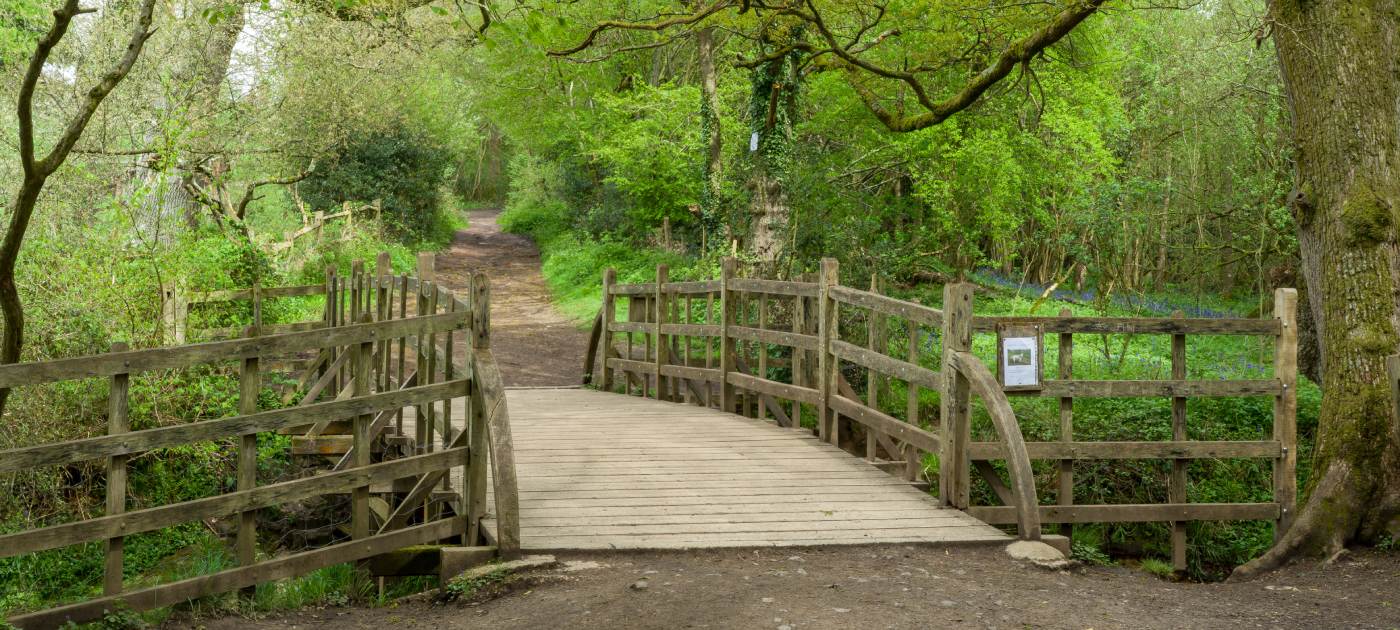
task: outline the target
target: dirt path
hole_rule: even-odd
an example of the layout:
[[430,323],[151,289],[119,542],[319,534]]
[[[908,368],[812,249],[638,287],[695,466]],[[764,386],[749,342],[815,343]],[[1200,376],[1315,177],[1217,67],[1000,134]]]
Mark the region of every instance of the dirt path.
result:
[[255,620],[228,618],[204,624],[209,630],[280,628],[375,630],[386,628],[466,629],[607,628],[766,628],[779,630],[861,628],[1156,628],[1400,628],[1400,555],[1367,552],[1329,566],[1299,565],[1259,581],[1239,584],[1177,584],[1132,569],[1096,567],[1054,572],[1015,564],[997,548],[936,548],[897,546],[848,548],[803,548],[652,553],[598,553],[561,556],[566,568],[535,572],[504,588],[498,598],[436,605],[424,597],[386,607],[308,609]]
[[438,280],[453,290],[466,288],[468,275],[478,271],[487,273],[491,283],[492,347],[507,387],[530,386],[571,386],[580,384],[587,335],[552,306],[548,289],[540,272],[540,250],[526,237],[502,232],[496,221],[500,211],[493,209],[471,212],[469,228],[457,233],[449,251],[437,256]]

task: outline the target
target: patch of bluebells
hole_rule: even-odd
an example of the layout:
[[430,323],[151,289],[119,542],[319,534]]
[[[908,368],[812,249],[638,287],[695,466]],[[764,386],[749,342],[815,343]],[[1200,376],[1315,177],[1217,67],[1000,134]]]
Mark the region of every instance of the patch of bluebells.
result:
[[[1166,316],[1177,310],[1181,310],[1186,316],[1198,318],[1221,318],[1238,317],[1240,314],[1224,309],[1211,308],[1161,297],[1153,297],[1124,294],[1117,294],[1112,297],[1111,303],[1116,306],[1130,310]],[[972,278],[979,283],[1001,287],[1012,291],[1023,297],[1036,299],[1046,292],[1047,285],[1011,278],[989,268],[984,268],[971,273]],[[1093,302],[1096,298],[1096,292],[1091,288],[1080,291],[1057,287],[1048,297],[1061,301],[1085,303]]]

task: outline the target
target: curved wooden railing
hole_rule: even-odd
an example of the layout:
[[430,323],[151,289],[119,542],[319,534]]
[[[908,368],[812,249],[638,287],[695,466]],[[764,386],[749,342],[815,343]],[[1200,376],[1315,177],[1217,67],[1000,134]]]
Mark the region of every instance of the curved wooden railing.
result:
[[[85,378],[110,379],[108,432],[93,438],[0,450],[0,475],[105,459],[107,504],[106,515],[0,535],[0,557],[9,557],[95,541],[104,543],[106,574],[102,597],[10,618],[14,626],[43,628],[93,620],[118,607],[143,610],[246,587],[340,563],[363,560],[412,545],[450,540],[479,545],[491,538],[502,557],[519,554],[518,500],[509,420],[501,377],[490,347],[490,291],[486,275],[474,274],[465,301],[433,281],[431,256],[420,257],[418,277],[390,275],[387,255],[381,255],[375,276],[357,262],[347,278],[330,271],[324,288],[255,288],[218,297],[251,300],[254,325],[242,329],[240,338],[134,351],[115,343],[111,353],[53,361],[0,366],[0,387],[23,389]],[[187,523],[231,517],[236,524],[236,568],[129,591],[122,582],[123,537]],[[127,401],[130,375],[143,372],[195,368],[233,360],[239,365],[239,416],[132,431]],[[186,444],[231,441],[237,468],[237,490],[205,498],[128,510],[126,471],[131,456]],[[327,546],[261,558],[256,546],[259,509],[329,494],[349,494],[348,537]],[[268,431],[292,435],[293,448],[332,463],[322,474],[268,484],[257,478],[257,435]],[[319,321],[283,325],[262,323],[262,300],[324,295],[324,314]],[[283,397],[285,408],[259,410],[258,404],[271,364],[302,365],[294,386]],[[488,476],[493,481],[496,532],[485,532]],[[414,481],[406,495],[394,489],[404,479]],[[463,417],[454,422],[454,407],[465,409]]]
[[[824,260],[817,276],[784,281],[736,277],[737,264],[725,259],[718,280],[669,282],[667,268],[658,266],[656,283],[618,284],[613,270],[604,271],[604,301],[592,333],[583,380],[604,389],[700,404],[813,431],[826,440],[916,483],[924,477],[925,454],[935,454],[940,502],[997,525],[1017,525],[1021,537],[1038,537],[1042,523],[1056,523],[1064,535],[1074,523],[1171,522],[1174,565],[1184,570],[1187,520],[1274,520],[1276,533],[1289,527],[1296,495],[1296,293],[1290,288],[1275,291],[1273,318],[1078,317],[1066,312],[1050,317],[973,316],[973,286],[955,282],[944,287],[942,310],[882,295],[873,280],[869,291],[840,285],[835,260]],[[1072,377],[1073,335],[1168,335],[1171,339],[1171,378],[1156,380],[1099,380]],[[1075,460],[1166,459],[1172,464],[1167,504],[1084,505],[1075,503]],[[1163,397],[1171,399],[1171,440],[1110,442],[1074,440],[1074,398]],[[1265,379],[1188,380],[1185,343],[1188,335],[1236,335],[1272,338],[1275,347],[1273,377]],[[1009,391],[972,352],[975,336],[1027,330],[1038,340],[1054,334],[1059,371],[1030,390]],[[1273,501],[1257,503],[1191,503],[1187,494],[1187,466],[1192,459],[1255,458],[1273,461]],[[1186,404],[1189,397],[1273,397],[1273,437],[1263,440],[1197,441],[1189,439]],[[1008,396],[1035,396],[1059,399],[1061,432],[1057,440],[1025,443]],[[972,441],[970,396],[981,397],[999,442]],[[1041,505],[1030,463],[1036,460],[1056,463],[1052,505]],[[985,482],[991,498],[1004,505],[974,505],[973,472]],[[920,405],[920,391],[940,393],[936,418]],[[892,400],[890,383],[903,383],[905,400]],[[1010,483],[988,462],[1006,460]]]
[[1007,450],[1006,459],[1010,473],[1018,530],[1024,539],[1039,540],[1041,536],[1041,526],[1034,477],[1029,456],[1021,430],[1009,401],[996,379],[980,360],[968,352],[953,352],[949,366],[970,383],[972,391],[982,398],[993,425]]

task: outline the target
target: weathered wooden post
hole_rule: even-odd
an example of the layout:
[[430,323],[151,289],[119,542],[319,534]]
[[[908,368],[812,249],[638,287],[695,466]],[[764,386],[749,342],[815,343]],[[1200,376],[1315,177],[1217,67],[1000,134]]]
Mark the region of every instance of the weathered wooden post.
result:
[[953,356],[956,352],[970,352],[972,339],[972,285],[965,283],[953,283],[944,286],[944,309],[942,371],[944,378],[944,390],[940,396],[941,406],[940,499],[944,505],[966,510],[970,502],[970,486],[968,445],[970,441],[969,407],[970,403],[970,382],[954,365]]
[[834,258],[825,258],[820,261],[818,308],[818,380],[820,396],[820,402],[818,410],[819,437],[832,444],[838,444],[837,415],[831,408],[830,402],[835,384],[835,358],[831,353],[831,342],[838,322],[836,305],[830,297],[830,287],[839,284],[839,264]]
[[[874,308],[867,308],[867,348],[883,356],[887,350],[885,336],[885,317]],[[878,411],[880,391],[885,378],[875,370],[868,370],[867,385],[867,406]],[[873,427],[865,426],[866,457],[868,461],[876,461],[878,453],[878,433]],[[870,293],[880,294],[878,273],[871,272]]]
[[608,362],[613,349],[613,335],[611,327],[615,317],[616,303],[611,290],[616,282],[616,271],[612,268],[608,268],[603,271],[602,289],[603,295],[599,348],[601,371],[601,390],[609,393],[613,391],[614,372],[608,368]]
[[669,379],[663,375],[662,368],[669,364],[669,336],[663,334],[662,327],[667,323],[669,310],[667,297],[663,286],[669,281],[669,270],[667,265],[662,264],[656,267],[656,279],[654,295],[654,313],[653,336],[656,346],[654,358],[655,379],[656,391],[655,396],[657,400],[670,400]]
[[[108,434],[112,435],[130,432],[129,411],[129,373],[119,373],[111,377],[108,405]],[[124,513],[126,505],[127,474],[127,455],[114,455],[107,460],[106,515],[112,516]],[[104,595],[116,595],[122,591],[123,581],[124,537],[114,536],[106,540],[104,584]],[[128,348],[126,342],[114,342],[109,350],[114,353],[126,352]]]
[[[1064,506],[1074,505],[1074,459],[1061,459],[1058,463],[1058,481],[1057,504]],[[1073,356],[1073,333],[1063,332],[1059,334],[1058,352],[1058,378],[1067,381],[1072,380]],[[1059,397],[1060,440],[1063,444],[1073,442],[1073,398],[1069,396]],[[1061,524],[1059,534],[1072,540],[1072,524]],[[1074,314],[1068,309],[1062,309],[1059,313],[1059,317],[1070,317]]]
[[724,257],[721,262],[720,297],[720,410],[730,413],[735,412],[735,392],[729,378],[730,373],[734,370],[734,342],[729,333],[729,327],[734,320],[735,306],[734,296],[730,290],[730,283],[734,276],[737,262],[733,257]]
[[[486,414],[492,412],[483,405],[476,405],[471,416],[468,439],[469,449],[469,461],[464,488],[470,498],[467,504],[468,527],[467,538],[474,545],[480,538],[480,520],[486,510],[489,431]],[[478,273],[472,276],[469,297],[471,301],[472,323],[470,342],[474,352],[489,352],[491,344],[490,325],[490,287],[486,274]],[[488,384],[480,380],[475,386],[483,387]]]
[[[435,256],[428,252],[420,252],[417,257],[417,286],[415,302],[417,317],[423,318],[429,314],[427,294],[435,273]],[[417,452],[424,453],[429,452],[433,440],[432,425],[433,406],[429,404],[418,404],[416,408],[415,436]],[[416,384],[421,386],[429,383],[429,357],[432,351],[429,345],[426,328],[420,328],[416,338],[415,354],[416,362],[415,374],[417,379]]]
[[[1172,460],[1172,469],[1169,485],[1169,503],[1184,504],[1188,502],[1187,483],[1188,460],[1177,458]],[[1174,570],[1179,572],[1187,570],[1187,523],[1183,521],[1172,521],[1170,537]],[[1172,379],[1182,381],[1186,380],[1186,334],[1178,333],[1172,335],[1171,345]],[[1187,398],[1180,396],[1172,397],[1172,441],[1181,442],[1187,440]],[[1174,319],[1184,319],[1184,313],[1178,309],[1171,314]]]
[[[354,346],[352,358],[354,362],[354,385],[353,395],[359,397],[371,395],[371,366],[374,342],[367,339]],[[353,467],[368,467],[371,463],[371,443],[370,428],[373,418],[373,414],[360,414],[354,418],[353,431]],[[370,487],[366,485],[355,487],[352,491],[352,522],[351,533],[354,540],[368,537],[370,533],[369,510],[369,501]],[[371,319],[370,313],[363,313],[357,323],[369,323]]]
[[[1296,515],[1297,491],[1296,467],[1297,461],[1296,391],[1298,334],[1297,327],[1297,290],[1290,288],[1279,288],[1274,293],[1274,318],[1280,321],[1281,329],[1275,343],[1274,372],[1281,385],[1281,392],[1275,397],[1273,437],[1282,447],[1281,457],[1276,460],[1273,472],[1274,486],[1274,499],[1280,506],[1280,516],[1275,525],[1275,542],[1291,527]],[[1392,386],[1396,382],[1392,375]]]
[[[381,321],[386,321],[393,318],[392,299],[392,274],[391,259],[388,252],[380,252],[376,258],[375,278],[376,298],[376,320]],[[377,383],[380,391],[387,391],[391,390],[390,366],[391,342],[386,339],[378,343],[379,361],[374,367],[379,373]]]
[[[244,358],[240,375],[239,414],[247,416],[258,412],[258,398],[261,388],[260,361],[258,356]],[[237,491],[252,491],[256,485],[257,459],[257,437],[255,433],[241,435],[237,458]],[[239,566],[250,566],[256,563],[256,518],[257,510],[240,511],[236,540],[236,554]],[[244,333],[249,338],[262,334],[257,326],[249,326]],[[252,595],[252,588],[243,590],[245,594]]]

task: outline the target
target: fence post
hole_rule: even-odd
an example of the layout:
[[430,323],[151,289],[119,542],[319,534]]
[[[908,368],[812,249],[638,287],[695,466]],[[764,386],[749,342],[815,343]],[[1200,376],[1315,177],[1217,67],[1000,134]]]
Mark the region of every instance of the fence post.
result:
[[1276,541],[1290,528],[1294,520],[1297,500],[1297,487],[1296,470],[1297,460],[1296,393],[1297,371],[1297,290],[1290,288],[1279,288],[1274,293],[1274,317],[1280,321],[1281,329],[1275,345],[1274,373],[1281,385],[1281,391],[1274,401],[1273,437],[1283,446],[1281,456],[1275,463],[1273,472],[1274,484],[1274,500],[1280,504],[1280,517],[1276,523],[1274,537]]
[[[1063,459],[1058,462],[1058,479],[1057,504],[1064,506],[1074,505],[1074,459]],[[1068,381],[1073,377],[1073,333],[1064,332],[1059,334],[1058,352],[1058,378]],[[1066,443],[1073,442],[1073,398],[1068,396],[1059,397],[1060,441]],[[1059,534],[1072,540],[1073,525],[1069,524],[1060,524]],[[1072,310],[1066,308],[1059,312],[1059,317],[1072,317]]]
[[[420,252],[417,257],[417,266],[418,284],[415,301],[417,317],[424,317],[428,315],[427,289],[434,277],[435,269],[435,256],[428,252]],[[417,452],[426,453],[433,436],[431,428],[432,405],[418,404],[416,408],[415,436]],[[425,329],[421,329],[416,337],[416,383],[420,386],[428,384],[428,359],[431,348],[429,347]]]
[[314,214],[314,226],[315,241],[318,245],[321,243],[324,223],[325,219],[324,218],[325,214],[324,211],[316,211]]
[[[352,358],[354,362],[353,396],[358,397],[371,395],[371,360],[373,353],[373,342],[367,339],[354,346]],[[371,462],[371,443],[370,428],[373,418],[373,414],[359,414],[353,420],[353,467],[368,467]],[[369,484],[353,488],[351,497],[352,505],[352,519],[351,534],[353,539],[361,539],[369,536],[369,499],[370,489]],[[363,313],[357,323],[368,323],[371,319],[370,313]]]
[[[129,374],[123,373],[112,375],[108,403],[108,435],[130,432],[128,395],[129,391]],[[125,512],[125,504],[127,481],[126,455],[115,455],[107,459],[106,515],[111,516]],[[116,595],[122,591],[124,540],[123,536],[114,536],[106,541],[105,558],[104,595]],[[114,342],[109,350],[114,353],[125,352],[128,348],[125,342]]]
[[[469,464],[463,488],[471,498],[467,505],[468,526],[467,539],[473,544],[480,539],[479,527],[482,515],[486,512],[488,449],[489,440],[486,414],[491,411],[483,404],[474,406],[469,435]],[[490,288],[487,276],[482,273],[476,273],[471,278],[470,296],[473,319],[470,342],[474,351],[490,350]],[[482,385],[479,381],[474,388],[479,390]]]
[[[386,321],[392,318],[392,270],[389,252],[380,252],[376,257],[375,280],[375,287],[376,317],[378,321]],[[377,381],[380,391],[390,391],[390,341],[386,339],[378,343],[380,357],[374,368],[380,372]]]
[[829,295],[831,286],[839,284],[839,263],[834,258],[825,258],[820,261],[818,308],[818,378],[820,401],[817,411],[818,415],[819,438],[833,444],[838,444],[836,416],[829,406],[834,387],[835,359],[830,350],[832,335],[837,325],[837,309]]
[[262,313],[263,309],[262,296],[260,282],[251,288],[252,316],[253,327],[254,326],[260,329],[263,325],[263,317]]
[[970,487],[968,449],[970,438],[969,405],[970,397],[970,382],[953,366],[953,353],[970,351],[972,338],[972,285],[965,283],[953,283],[944,286],[944,321],[942,335],[942,370],[944,377],[944,389],[940,397],[941,417],[940,498],[943,505],[966,510],[970,501]]
[[[888,349],[885,340],[885,317],[873,308],[867,309],[867,349],[884,356]],[[867,407],[879,411],[880,390],[883,385],[883,378],[876,370],[867,370]],[[869,461],[876,461],[878,453],[878,432],[869,426],[865,427],[866,457]],[[870,293],[880,294],[880,287],[878,274],[872,271],[870,283]],[[891,457],[896,455],[890,452]]]
[[[257,356],[244,358],[240,374],[239,414],[247,416],[258,412],[258,396],[261,389],[260,362]],[[252,491],[256,485],[257,457],[257,435],[253,433],[240,436],[237,461],[237,491]],[[256,563],[256,510],[246,510],[239,513],[239,525],[236,537],[236,554],[239,566],[250,566]],[[258,336],[261,332],[257,326],[249,326],[244,333],[249,338]],[[253,588],[246,588],[243,593],[251,595]]]
[[[1172,521],[1170,534],[1173,568],[1179,572],[1187,570],[1187,523],[1183,521]],[[1169,502],[1183,504],[1188,502],[1187,483],[1188,460],[1173,459],[1169,488]],[[1185,380],[1187,375],[1186,366],[1186,336],[1182,334],[1173,334],[1171,343],[1172,380]],[[1177,396],[1172,398],[1172,425],[1173,441],[1181,442],[1187,440],[1187,401],[1185,397]],[[1184,313],[1178,309],[1171,314],[1174,319],[1184,318]]]
[[720,410],[730,413],[735,412],[735,391],[729,380],[729,376],[734,368],[734,343],[729,333],[729,326],[734,319],[735,309],[734,297],[729,287],[735,272],[737,260],[732,257],[724,257],[721,262],[720,294]]
[[601,364],[601,389],[605,392],[612,392],[614,383],[614,372],[608,368],[609,356],[613,350],[613,335],[611,326],[615,318],[616,303],[612,292],[612,288],[616,282],[616,271],[612,268],[604,269],[602,282],[603,298],[599,351]]
[[662,264],[656,267],[656,283],[654,296],[654,336],[656,343],[656,349],[654,359],[656,391],[656,400],[669,400],[671,397],[668,389],[669,381],[662,373],[662,366],[669,364],[669,337],[663,334],[661,328],[668,318],[668,309],[666,295],[662,286],[669,281],[669,270],[667,265]]

